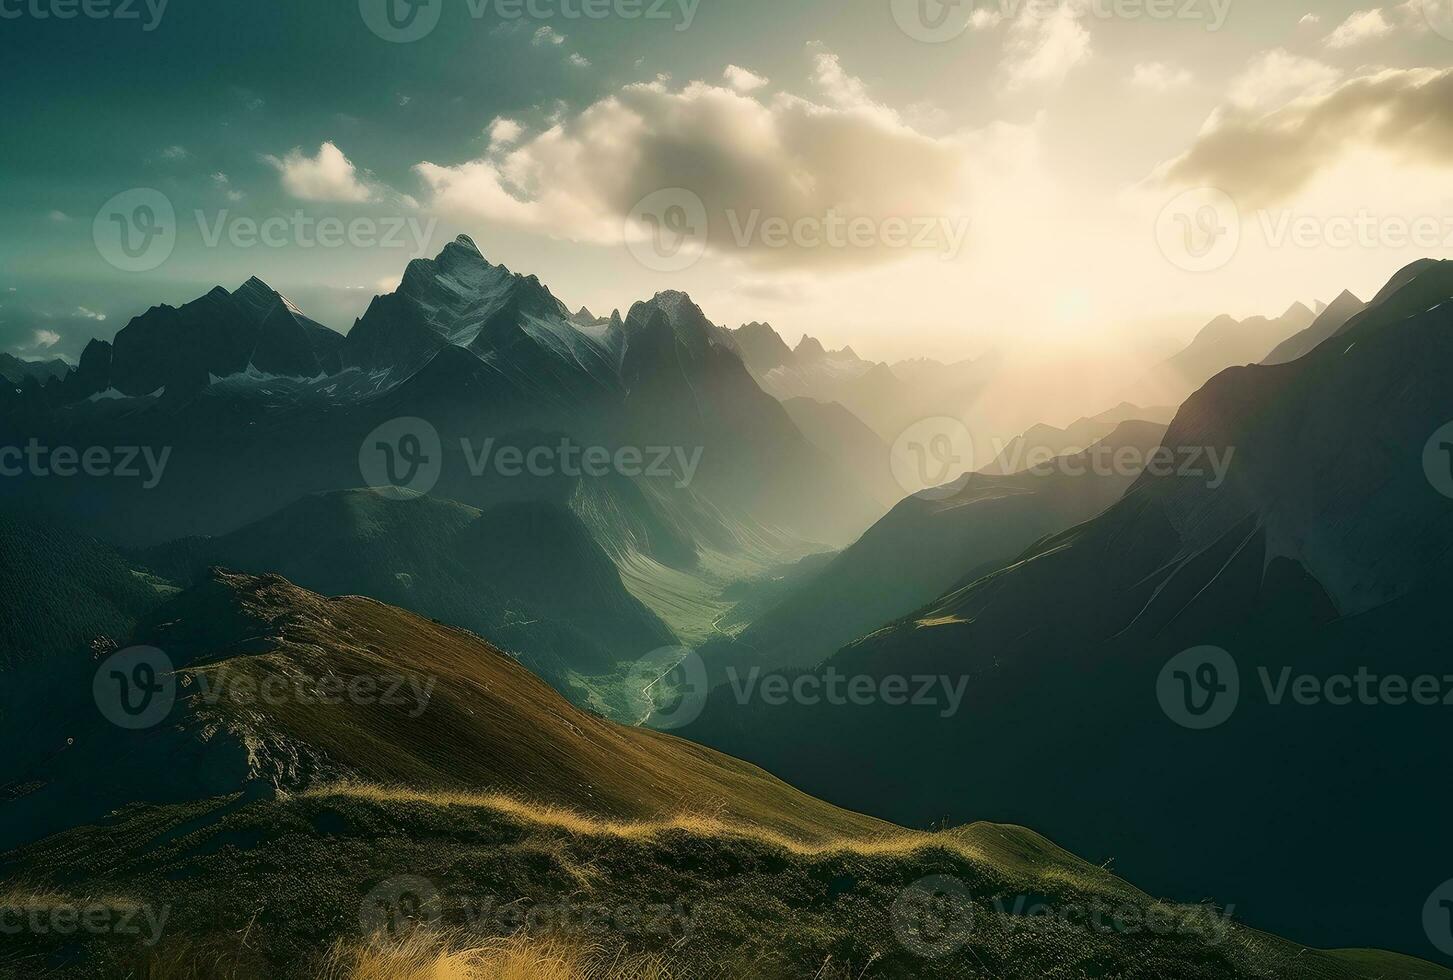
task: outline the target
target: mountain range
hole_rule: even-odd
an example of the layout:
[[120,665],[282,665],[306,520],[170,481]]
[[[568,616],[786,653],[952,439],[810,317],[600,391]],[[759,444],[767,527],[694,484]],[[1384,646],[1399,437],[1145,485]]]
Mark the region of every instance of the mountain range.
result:
[[[66,486],[57,481],[8,481],[4,491],[23,512],[76,521],[81,528],[130,543],[154,543],[181,534],[225,534],[310,492],[356,488],[360,483],[358,447],[372,430],[395,418],[422,418],[441,436],[441,495],[477,506],[528,496],[563,499],[580,489],[558,475],[510,482],[475,475],[464,447],[509,437],[528,442],[522,452],[568,439],[577,446],[662,451],[700,460],[689,487],[674,487],[683,474],[659,480],[664,492],[602,478],[617,512],[649,512],[655,526],[694,525],[692,537],[730,549],[772,534],[837,545],[851,540],[884,509],[800,433],[781,404],[759,389],[733,350],[688,296],[665,292],[602,324],[578,325],[540,282],[486,262],[471,241],[461,237],[434,259],[411,262],[396,293],[376,298],[345,338],[321,327],[255,279],[231,294],[219,288],[180,308],[156,307],[127,324],[112,343],[92,342],[72,374],[5,396],[4,435],[35,436],[52,444],[171,447],[169,478],[150,493],[133,486]],[[671,551],[668,532],[659,531],[657,558]]]
[[[1219,482],[1208,471],[1145,472],[1103,514],[1034,543],[1002,567],[976,571],[901,619],[856,638],[816,669],[850,677],[947,676],[965,679],[966,698],[951,718],[932,710],[740,703],[725,686],[714,691],[704,716],[684,733],[749,759],[831,801],[915,826],[973,816],[1048,828],[1075,847],[1164,889],[1176,876],[1235,899],[1268,925],[1312,943],[1350,928],[1390,946],[1435,955],[1415,911],[1453,865],[1439,817],[1449,802],[1436,758],[1447,733],[1435,710],[1421,711],[1382,701],[1307,706],[1275,692],[1282,677],[1438,676],[1443,673],[1436,623],[1453,567],[1453,513],[1425,466],[1425,447],[1453,415],[1453,392],[1443,380],[1453,359],[1453,263],[1428,261],[1410,266],[1330,337],[1297,361],[1232,368],[1216,376],[1181,407],[1163,439],[1164,447],[1197,447],[1230,462]],[[1209,732],[1182,727],[1155,695],[1174,655],[1224,650],[1220,676],[1240,674],[1235,715]],[[1346,844],[1354,839],[1379,843],[1351,855]]]
[[[1217,319],[1161,373],[1188,393],[1024,431],[981,470],[907,497],[892,476],[890,446],[912,421],[949,414],[980,436],[976,404],[996,362],[872,364],[807,338],[794,349],[763,323],[726,331],[683,293],[667,291],[606,317],[564,307],[540,280],[491,263],[463,236],[375,299],[346,335],[327,330],[259,280],[145,312],[71,368],[0,385],[0,445],[100,451],[109,468],[66,477],[58,453],[0,481],[0,663],[6,736],[31,748],[0,765],[0,863],[23,903],[79,888],[152,908],[169,895],[181,927],[157,953],[31,936],[0,954],[0,966],[67,976],[154,975],[158,964],[247,959],[247,977],[325,976],[320,936],[338,957],[370,955],[352,942],[359,906],[402,870],[447,894],[543,903],[553,895],[702,903],[692,927],[597,953],[689,957],[768,975],[1104,976],[1438,978],[1444,971],[1391,953],[1311,951],[1357,941],[1438,959],[1415,912],[1451,866],[1439,756],[1447,731],[1436,715],[1371,704],[1289,704],[1264,677],[1439,676],[1440,605],[1453,578],[1453,516],[1430,462],[1451,418],[1453,263],[1417,262],[1365,304],[1347,292],[1317,314],[1298,305],[1277,321]],[[1175,936],[1022,929],[1002,908],[1019,900],[1062,912],[1096,900],[1197,925]],[[1176,664],[1211,649],[1240,683],[1224,723],[1193,731],[1163,692]],[[944,682],[949,701],[840,703],[743,695],[761,681]],[[107,719],[106,678],[173,693],[176,705],[151,726]],[[976,929],[937,953],[926,922],[904,920],[907,899],[972,909]],[[368,700],[321,699],[321,679],[371,678]],[[641,725],[696,697],[700,716],[668,735]],[[247,695],[272,682],[290,693],[276,702]],[[610,462],[598,473],[578,465],[595,448]]]

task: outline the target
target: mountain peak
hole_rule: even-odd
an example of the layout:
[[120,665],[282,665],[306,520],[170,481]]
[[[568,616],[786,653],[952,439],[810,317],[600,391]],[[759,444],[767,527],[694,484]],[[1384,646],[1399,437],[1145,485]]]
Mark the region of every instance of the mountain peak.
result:
[[1299,301],[1292,304],[1282,315],[1280,319],[1285,320],[1304,320],[1309,323],[1315,318],[1316,314],[1302,302]]
[[805,335],[794,350],[794,354],[801,356],[818,357],[825,356],[827,351],[818,339]]
[[273,306],[280,302],[284,306],[293,314],[301,316],[303,312],[285,296],[257,276],[252,276],[229,295],[249,309],[257,323],[261,323],[272,311]]

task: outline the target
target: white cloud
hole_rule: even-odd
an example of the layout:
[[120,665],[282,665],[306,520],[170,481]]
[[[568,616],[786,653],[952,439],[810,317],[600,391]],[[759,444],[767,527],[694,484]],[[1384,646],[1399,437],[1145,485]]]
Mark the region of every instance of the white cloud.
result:
[[23,350],[44,350],[55,346],[61,339],[59,334],[50,330],[38,329],[34,331],[32,342],[23,346]]
[[524,130],[519,122],[503,117],[497,117],[491,124],[488,130],[490,150],[501,149],[515,144],[523,134]]
[[1092,52],[1090,35],[1082,20],[1087,11],[1084,5],[1066,2],[1046,11],[1041,4],[1027,3],[1012,25],[1005,43],[1005,52],[1002,68],[1005,91],[1013,92],[1035,86],[1056,86],[1063,82],[1070,71],[1087,60]]
[[986,6],[974,9],[969,18],[969,26],[971,30],[980,31],[992,29],[1002,23],[1005,15],[999,10]]
[[555,30],[552,26],[546,25],[538,29],[533,36],[532,42],[535,46],[556,45],[562,45],[567,38]]
[[1321,23],[1321,17],[1314,13],[1308,13],[1301,18],[1298,23],[1299,26],[1313,26]]
[[1192,75],[1189,70],[1174,67],[1163,62],[1149,62],[1136,65],[1130,79],[1135,86],[1161,92],[1184,87],[1191,83]]
[[[1351,78],[1337,85],[1317,84],[1279,107],[1234,103],[1217,110],[1187,152],[1158,169],[1155,178],[1172,186],[1221,188],[1247,207],[1288,199],[1319,175],[1354,154],[1377,155],[1400,161],[1399,165],[1453,169],[1453,69],[1384,70]],[[1396,179],[1386,174],[1364,178],[1370,184]]]
[[963,135],[935,138],[914,128],[899,113],[872,100],[862,82],[848,74],[834,55],[820,51],[814,60],[813,82],[824,94],[816,100],[786,93],[771,96],[742,93],[727,84],[696,81],[676,89],[666,80],[632,84],[526,138],[508,152],[454,165],[423,162],[415,168],[428,190],[427,206],[457,217],[476,218],[570,240],[618,246],[626,235],[626,219],[639,201],[664,188],[687,188],[699,196],[707,209],[710,246],[748,261],[777,268],[834,258],[871,262],[887,258],[873,249],[765,249],[754,237],[749,245],[738,245],[731,222],[759,218],[822,218],[830,212],[876,219],[965,215],[968,210],[967,172],[973,144]]
[[1231,103],[1238,107],[1249,108],[1273,106],[1284,102],[1291,98],[1324,94],[1339,82],[1342,74],[1338,69],[1315,60],[1294,55],[1283,49],[1275,49],[1259,56],[1240,74],[1231,80],[1228,86],[1228,92]]
[[839,57],[835,54],[819,50],[815,55],[813,81],[818,88],[830,102],[842,108],[868,107],[873,105],[864,83],[858,78],[849,74],[843,69]]
[[1345,49],[1392,34],[1394,28],[1386,19],[1381,9],[1374,8],[1369,10],[1355,12],[1325,39],[1326,46],[1333,49]]
[[729,87],[740,93],[747,93],[755,91],[768,85],[770,80],[747,69],[734,65],[728,65],[724,73],[724,77]]
[[589,68],[592,64],[590,60],[584,56],[578,53],[571,53],[567,59],[568,63],[574,67],[581,68]]
[[48,213],[49,220],[56,223],[65,223],[71,220],[69,216],[63,212],[58,210],[53,210]]
[[171,161],[175,161],[187,159],[191,154],[185,147],[178,145],[173,145],[165,148],[160,152],[160,158]]
[[366,202],[374,198],[374,192],[361,181],[353,164],[333,142],[323,142],[315,156],[308,157],[301,148],[295,148],[282,159],[268,155],[263,159],[279,171],[284,189],[295,198],[310,201]]

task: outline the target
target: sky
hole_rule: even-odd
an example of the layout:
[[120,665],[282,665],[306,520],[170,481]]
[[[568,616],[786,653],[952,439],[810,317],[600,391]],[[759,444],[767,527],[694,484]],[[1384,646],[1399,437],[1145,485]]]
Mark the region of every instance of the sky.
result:
[[1453,259],[1453,0],[1370,5],[1372,0],[442,0],[329,0],[243,4],[207,0],[0,0],[0,48],[6,64],[5,133],[0,142],[0,349],[26,357],[76,356],[90,337],[108,338],[141,311],[260,276],[325,324],[345,332],[375,294],[392,291],[409,260],[432,256],[461,232],[492,261],[540,277],[566,305],[607,313],[667,289],[687,290],[716,322],[770,321],[792,342],[806,332],[874,359],[970,357],[1002,349],[1059,356],[1174,347],[1213,315],[1276,315],[1295,301],[1329,301],[1346,287],[1368,299],[1399,267],[1424,256]]

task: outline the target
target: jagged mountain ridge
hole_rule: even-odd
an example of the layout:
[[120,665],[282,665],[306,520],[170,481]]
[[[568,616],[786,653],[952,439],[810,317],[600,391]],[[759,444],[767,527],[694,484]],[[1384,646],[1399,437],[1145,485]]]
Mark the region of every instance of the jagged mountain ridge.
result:
[[1277,318],[1254,316],[1241,321],[1227,315],[1215,318],[1202,329],[1185,349],[1159,365],[1133,386],[1127,399],[1138,404],[1163,405],[1179,405],[1190,394],[1228,367],[1259,363],[1281,344],[1312,326],[1318,315],[1299,301]]
[[0,378],[14,386],[19,386],[28,379],[34,379],[43,384],[52,379],[61,379],[72,370],[71,365],[59,358],[48,360],[30,360],[19,358],[7,353],[0,352]]
[[1290,362],[1299,358],[1312,350],[1325,340],[1339,332],[1351,318],[1366,309],[1368,305],[1351,292],[1344,290],[1334,301],[1321,309],[1312,325],[1285,341],[1269,354],[1261,363],[1270,365]]
[[231,293],[220,287],[181,307],[157,306],[129,322],[110,342],[94,340],[84,350],[77,372],[63,383],[62,393],[69,402],[111,389],[128,396],[142,396],[164,389],[172,399],[205,388],[212,379],[252,371],[307,379],[340,371],[339,351],[344,337],[305,316],[291,301],[254,276]]
[[[629,317],[579,324],[539,280],[489,263],[464,235],[434,258],[411,261],[397,292],[377,298],[345,339],[318,326],[257,280],[230,294],[218,289],[182,308],[157,307],[129,323],[111,345],[96,341],[68,379],[3,400],[0,427],[20,438],[39,433],[55,443],[170,446],[175,477],[145,496],[126,486],[60,486],[56,495],[25,479],[0,490],[39,512],[82,517],[90,531],[140,545],[176,535],[223,534],[307,494],[360,486],[358,448],[369,431],[392,418],[422,418],[441,433],[444,475],[437,492],[477,507],[520,497],[570,498],[558,475],[514,482],[478,478],[466,451],[504,438],[639,450],[648,461],[666,454],[679,480],[693,460],[691,496],[711,501],[705,510],[682,494],[653,497],[653,506],[681,506],[693,516],[713,511],[748,537],[767,533],[844,544],[883,512],[821,450],[802,436],[779,403],[758,388],[731,345],[686,295],[666,292],[633,307]],[[327,352],[308,346],[322,332],[330,334]],[[121,524],[119,500],[134,512]]]

